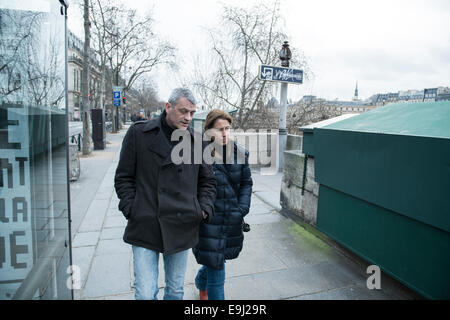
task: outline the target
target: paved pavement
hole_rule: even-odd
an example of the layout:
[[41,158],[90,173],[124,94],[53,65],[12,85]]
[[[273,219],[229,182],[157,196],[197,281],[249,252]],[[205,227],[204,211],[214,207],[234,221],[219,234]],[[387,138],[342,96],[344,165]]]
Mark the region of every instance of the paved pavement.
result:
[[[238,259],[226,262],[226,280],[225,289],[226,299],[344,299],[412,299],[416,296],[397,282],[382,274],[381,279],[382,290],[367,290],[366,282],[369,275],[364,272],[367,266],[318,238],[293,221],[284,217],[280,213],[279,199],[281,180],[281,174],[265,176],[259,174],[259,169],[254,169],[253,174],[254,184],[251,209],[245,220],[251,225],[251,232],[245,233],[244,248]],[[81,174],[79,180],[71,183],[72,240],[73,264],[80,267],[81,275],[81,288],[74,291],[76,299],[134,299],[132,256],[131,246],[123,242],[122,238],[126,221],[117,208],[119,201],[114,191],[114,175],[117,164],[121,146],[127,127],[118,133],[107,135],[107,148],[95,151],[89,156],[81,158]],[[198,300],[198,295],[193,282],[199,266],[190,252],[185,282],[185,299]],[[164,270],[160,258],[159,299],[163,297],[164,277]]]

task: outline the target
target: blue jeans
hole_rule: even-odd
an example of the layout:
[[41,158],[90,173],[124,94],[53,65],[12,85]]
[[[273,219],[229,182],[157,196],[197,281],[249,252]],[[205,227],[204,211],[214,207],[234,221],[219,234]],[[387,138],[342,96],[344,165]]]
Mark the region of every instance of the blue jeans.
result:
[[225,278],[225,263],[222,269],[216,269],[205,266],[201,267],[195,279],[195,284],[198,289],[203,291],[207,290],[208,300],[224,300],[225,298],[224,290]]
[[[132,246],[134,260],[135,292],[135,300],[157,300],[158,288],[158,276],[159,252],[136,246]],[[184,283],[188,254],[189,250],[185,250],[171,255],[163,255],[164,261],[165,281],[164,300],[182,300],[184,295]]]

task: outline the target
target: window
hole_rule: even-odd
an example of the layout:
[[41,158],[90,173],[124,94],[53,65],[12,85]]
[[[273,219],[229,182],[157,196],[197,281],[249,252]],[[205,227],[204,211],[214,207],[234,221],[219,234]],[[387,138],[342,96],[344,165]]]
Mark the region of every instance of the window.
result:
[[[19,90],[11,93],[1,90],[0,98],[0,299],[72,299],[72,292],[66,285],[68,278],[67,269],[70,264],[69,209],[69,186],[67,176],[67,154],[65,82],[65,45],[64,41],[65,21],[60,12],[61,3],[57,0],[41,0],[39,5],[50,10],[43,12],[29,1],[4,0],[0,2],[0,29],[5,32],[0,33],[0,40],[16,44],[17,50],[14,55],[0,46],[0,56],[6,57],[5,61],[11,61],[10,70],[17,80],[16,84],[27,83]],[[8,86],[7,78],[0,77],[0,87]],[[46,95],[45,99],[41,98],[43,91]]]

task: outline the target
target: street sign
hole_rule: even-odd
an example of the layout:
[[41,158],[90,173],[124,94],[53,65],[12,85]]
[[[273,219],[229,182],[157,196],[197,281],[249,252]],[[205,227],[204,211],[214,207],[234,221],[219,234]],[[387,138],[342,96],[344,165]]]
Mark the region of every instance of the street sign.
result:
[[114,94],[114,106],[120,106],[120,100],[121,102],[120,96],[120,92],[115,91]]
[[122,87],[113,87],[113,94],[114,106],[117,107],[121,106],[121,95]]
[[303,70],[288,68],[275,66],[261,65],[259,71],[259,79],[269,81],[282,82],[296,84],[303,84]]

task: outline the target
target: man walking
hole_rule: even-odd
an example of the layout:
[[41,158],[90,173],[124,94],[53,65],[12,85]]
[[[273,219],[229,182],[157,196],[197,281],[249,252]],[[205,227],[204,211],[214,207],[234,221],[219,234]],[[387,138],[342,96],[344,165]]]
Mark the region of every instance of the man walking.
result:
[[[196,102],[191,92],[184,88],[177,88],[172,93],[165,107],[165,111],[158,118],[147,121],[139,121],[131,125],[123,141],[120,157],[115,176],[115,189],[120,200],[119,207],[128,221],[123,238],[125,242],[131,244],[134,258],[135,299],[157,299],[158,287],[158,268],[159,254],[163,253],[166,286],[163,299],[183,299],[184,291],[184,280],[189,249],[195,246],[198,242],[200,222],[204,219],[208,221],[214,213],[214,204],[216,193],[216,180],[211,166],[206,164],[174,164],[171,158],[171,150],[178,142],[171,142],[172,132],[177,129],[188,130],[192,148],[194,151],[194,130],[188,127],[196,110]],[[202,139],[201,135],[195,139]]]

